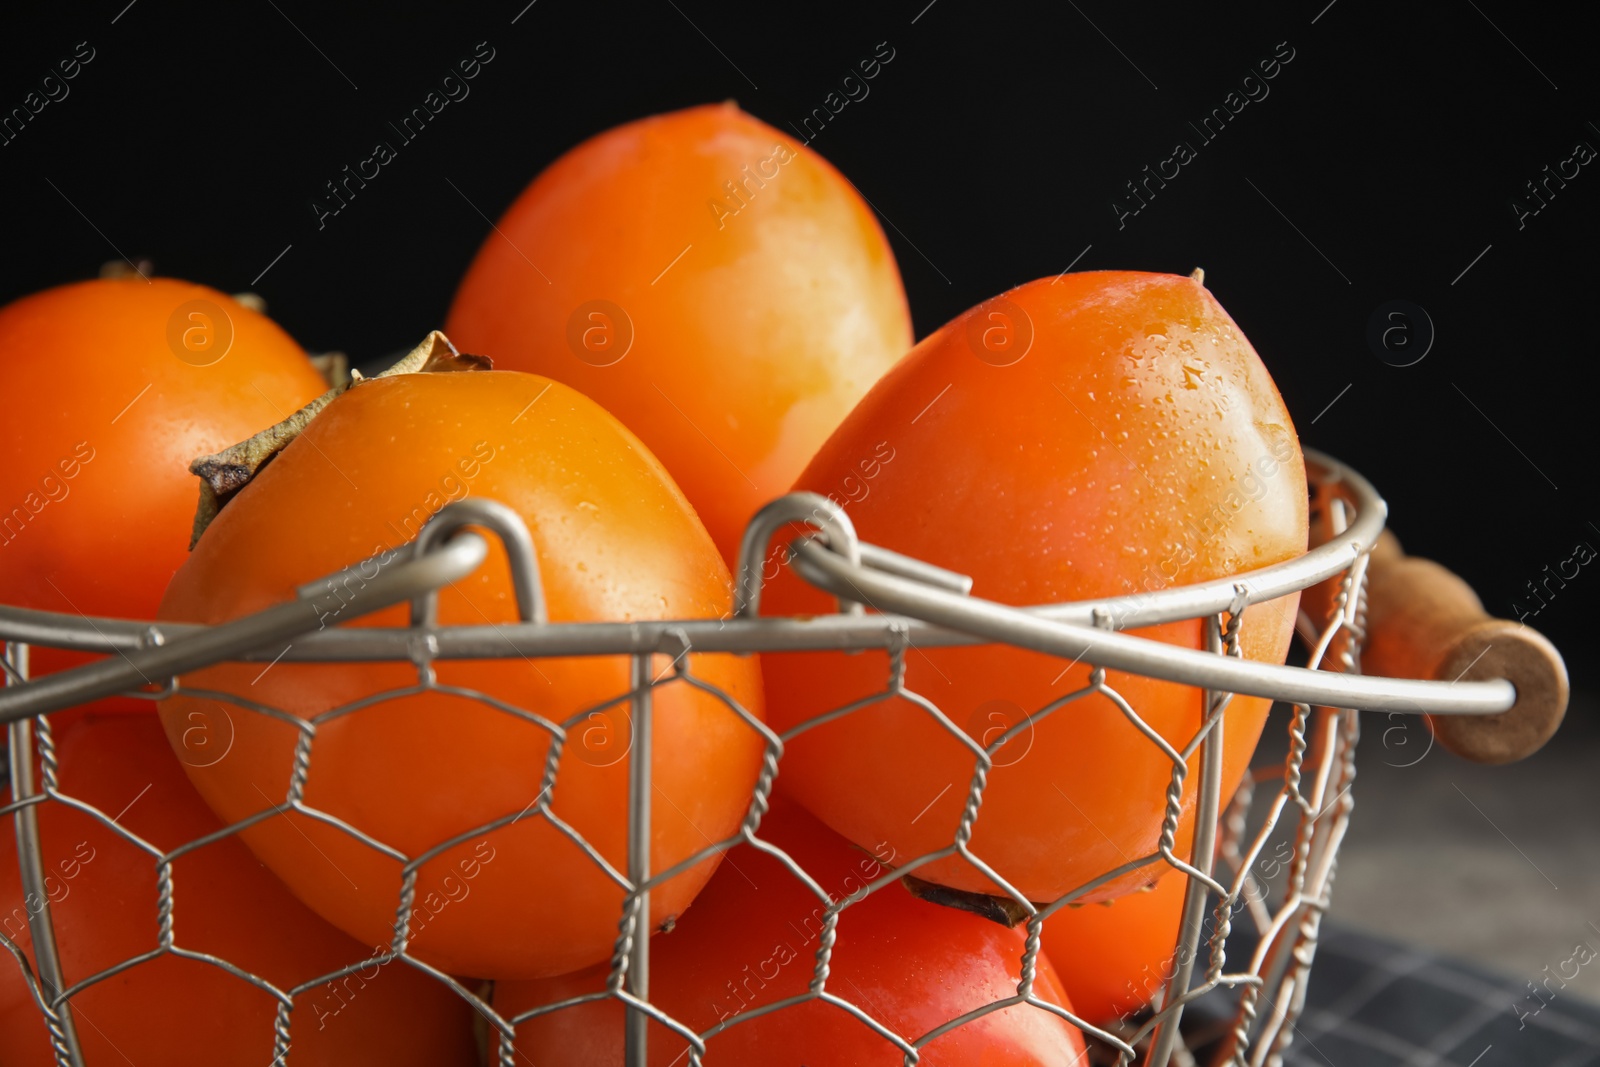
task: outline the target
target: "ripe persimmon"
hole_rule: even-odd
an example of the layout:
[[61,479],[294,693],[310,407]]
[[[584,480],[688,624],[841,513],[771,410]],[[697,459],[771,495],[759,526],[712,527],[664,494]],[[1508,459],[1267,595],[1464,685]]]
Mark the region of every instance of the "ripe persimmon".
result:
[[[187,465],[195,457],[221,448],[287,416],[327,388],[296,343],[269,318],[214,290],[178,280],[132,276],[63,285],[0,307],[0,394],[7,408],[0,422],[0,604],[70,614],[146,619],[153,616],[166,585],[187,554],[198,489]],[[41,647],[32,652],[32,672],[42,675],[84,662],[87,654]],[[95,706],[150,709],[142,702],[112,697]]]
[[[1267,370],[1239,328],[1204,287],[1191,277],[1098,271],[1030,282],[972,309],[924,340],[865,397],[809,464],[795,488],[835,496],[864,539],[973,577],[973,595],[1017,606],[1139,595],[1275,564],[1305,551],[1308,519],[1304,465],[1293,425]],[[969,845],[1029,900],[1047,902],[1157,849],[1173,764],[1106,691],[1093,691],[1035,721],[996,753]],[[837,830],[867,848],[886,841],[902,856],[920,856],[953,844],[978,758],[925,709],[897,695],[800,733],[788,745],[779,784]],[[1009,645],[906,650],[906,686],[940,707],[954,726],[982,744],[1089,684],[1092,668]],[[773,655],[765,659],[770,722],[782,732],[885,689],[891,676],[885,653]],[[1203,693],[1192,687],[1109,670],[1105,682],[1154,731],[1180,751],[1201,726]],[[1245,657],[1282,663],[1292,631],[1297,595],[1245,609],[1238,638]],[[1223,790],[1231,790],[1245,769],[1265,721],[1270,701],[1240,696],[1226,715]],[[767,615],[829,612],[831,600],[783,568],[764,603]],[[918,876],[968,892],[996,893],[995,882],[958,855],[917,870]],[[1202,648],[1203,624],[1196,619],[1133,631],[1174,645]],[[1197,753],[1182,791],[1177,848],[1185,856],[1194,818]],[[1106,899],[1149,880],[1137,870],[1083,898]]]
[[[462,837],[417,870],[411,948],[419,957],[448,971],[485,977],[530,977],[584,967],[611,953],[624,892],[571,836],[578,833],[616,870],[625,871],[630,741],[628,657],[523,658],[509,644],[490,661],[442,661],[420,690],[417,667],[407,663],[223,664],[185,675],[182,686],[222,691],[308,721],[341,705],[398,689],[394,697],[315,723],[303,800],[410,857]],[[442,505],[469,495],[497,501],[521,515],[531,534],[552,622],[718,617],[729,609],[729,572],[686,499],[637,438],[596,404],[564,385],[517,371],[408,374],[359,382],[331,403],[218,514],[174,579],[161,606],[161,618],[216,623],[291,599],[299,586],[371,557],[380,570]],[[671,677],[672,655],[655,663],[653,869],[661,872],[731,834],[748,806],[763,745],[760,734],[716,697]],[[402,864],[328,822],[296,813],[251,825],[240,836],[304,901],[363,942],[388,943],[402,889]],[[161,704],[163,720],[197,787],[223,819],[235,821],[287,799],[300,728],[288,721],[181,692]],[[496,628],[517,618],[506,553],[497,541],[480,569],[438,593],[439,623]],[[758,661],[726,655],[689,656],[692,673],[760,715]],[[714,855],[653,889],[653,922],[683,912],[715,867]],[[335,588],[323,618],[326,626],[405,626],[402,606],[352,620]],[[555,723],[573,722],[548,797],[542,783]],[[190,744],[227,733],[231,749]]]
[[[170,868],[172,939],[176,950],[209,954],[288,992],[301,985],[289,1015],[290,1063],[318,1067],[378,1062],[393,1067],[470,1067],[478,1062],[471,1005],[445,984],[403,961],[376,962],[385,943],[361,943],[336,930],[305,907],[234,837],[225,837],[174,857]],[[278,1002],[273,994],[207,960],[165,952],[77,991],[69,1000],[86,1063],[160,1064],[164,1067],[245,1067],[271,1062]],[[46,896],[68,987],[160,947],[161,894],[156,857],[84,811],[52,799],[37,807]],[[61,793],[90,805],[156,849],[172,851],[222,828],[181,771],[154,716],[90,716],[64,730],[58,744]],[[0,948],[0,1061],[10,1067],[47,1067],[55,1063],[46,1024],[14,955]],[[21,888],[12,817],[0,821],[0,927],[37,972],[30,922],[46,904]],[[326,982],[313,980],[357,965],[355,969]]]
[[[1114,900],[1059,909],[1043,922],[1042,946],[1055,964],[1057,975],[1082,1018],[1103,1025],[1144,1008],[1173,975],[1177,960],[1176,945],[1187,885],[1186,876],[1168,871],[1147,890],[1126,893]],[[1163,865],[1145,874],[1162,873]]]
[[757,508],[785,492],[819,445],[862,395],[912,344],[908,309],[893,255],[870,207],[842,175],[798,139],[762,123],[729,102],[653,116],[609,130],[569,150],[538,176],[489,233],[455,296],[445,330],[464,350],[489,354],[499,366],[547,375],[588,394],[637,434],[677,480],[732,567],[743,528]]
[[[860,1067],[891,1067],[905,1062],[902,1050],[836,1004],[813,999],[754,1016],[760,1008],[807,993],[826,926],[826,904],[774,856],[746,845],[732,851],[693,909],[673,929],[652,938],[650,999],[659,1009],[698,1032],[727,1026],[707,1041],[706,1067],[760,1064],[769,1067],[848,1063]],[[886,850],[862,853],[795,806],[778,800],[762,822],[758,835],[787,852],[834,902],[856,896],[839,915],[825,988],[910,1043],[968,1012],[1017,995],[1026,940],[1024,934],[975,915],[916,899],[898,881],[860,897],[898,859]],[[1016,1004],[983,1016],[927,1042],[917,1062],[928,1067],[1064,1067],[1085,1062],[1081,1033],[1063,1018],[1038,1005]],[[517,1028],[518,1050],[530,1063],[622,1064],[624,1006],[613,999],[593,1001],[529,1019]],[[505,1016],[606,989],[608,966],[534,982],[497,982],[494,1007]],[[650,1063],[683,1063],[689,1043],[665,1026],[650,1025]],[[1048,958],[1040,952],[1032,994],[1047,1004],[1073,1012]]]

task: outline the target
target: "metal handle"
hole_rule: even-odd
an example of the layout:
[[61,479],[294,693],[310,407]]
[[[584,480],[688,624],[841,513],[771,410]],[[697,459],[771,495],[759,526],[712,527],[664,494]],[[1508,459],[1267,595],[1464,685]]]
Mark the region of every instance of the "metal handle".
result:
[[[514,510],[499,502],[480,498],[460,501],[443,508],[424,525],[414,541],[413,558],[419,558],[433,551],[438,544],[445,543],[468,526],[481,526],[495,533],[504,547],[509,561],[513,591],[521,622],[542,625],[548,622],[541,575],[536,551],[526,524]],[[430,627],[436,624],[438,590],[442,582],[412,600],[412,625]]]
[[1444,683],[1350,675],[1241,660],[1049,618],[1043,614],[951,592],[852,564],[815,542],[803,540],[794,543],[795,565],[805,579],[835,595],[868,599],[880,611],[910,615],[940,626],[1000,642],[1113,669],[1196,686],[1306,704],[1443,715],[1490,715],[1510,709],[1517,691],[1505,679]]
[[1476,718],[1436,718],[1429,721],[1440,743],[1455,754],[1480,763],[1498,764],[1520,760],[1538,750],[1557,730],[1565,714],[1569,693],[1567,670],[1559,653],[1543,635],[1525,625],[1489,616],[1468,583],[1436,562],[1406,555],[1393,535],[1386,532],[1374,548],[1368,567],[1367,635],[1362,656],[1363,670],[1382,676],[1431,679],[1447,684],[1494,678],[1508,679],[1515,688],[1515,702],[1501,714]]
[[[324,628],[326,616],[341,608],[353,617],[415,599],[473,572],[488,555],[488,542],[478,534],[463,529],[435,549],[377,567],[370,578],[348,568],[300,588],[295,599],[233,621],[191,631],[179,640],[127,651],[87,665],[0,690],[0,723],[14,722],[22,718],[149,685],[157,685],[174,676]],[[353,599],[345,600],[335,589],[341,589]]]
[[[300,636],[287,658],[294,661],[413,659],[420,632],[432,658],[482,658],[487,655],[599,655],[653,651],[669,630],[681,630],[699,650],[737,652],[888,647],[900,632],[920,647],[999,641],[1186,684],[1296,702],[1445,716],[1492,716],[1512,708],[1519,689],[1487,668],[1499,662],[1487,656],[1471,679],[1432,681],[1329,673],[1215,656],[1113,632],[1183,619],[1203,618],[1305,589],[1308,604],[1319,595],[1314,584],[1349,571],[1358,588],[1368,546],[1379,538],[1386,508],[1374,489],[1355,472],[1318,453],[1307,453],[1314,483],[1355,510],[1350,526],[1298,558],[1230,578],[1097,601],[1016,608],[964,595],[971,582],[962,576],[860,541],[838,505],[810,493],[775,500],[753,520],[744,541],[734,618],[546,625],[535,558],[519,517],[492,502],[463,500],[438,512],[410,558],[388,563],[401,549],[302,587],[298,600],[216,627],[79,619],[0,607],[0,634],[9,640],[121,653],[117,656],[0,692],[0,723],[150,684],[220,660],[280,655],[284,641]],[[488,546],[474,533],[459,531],[434,550],[431,539],[470,524],[493,529],[506,543],[523,624],[434,628],[428,601],[439,585],[462,578],[482,562]],[[799,573],[839,598],[845,613],[806,619],[758,618],[762,557],[773,532],[791,522],[806,522],[824,531],[794,545]],[[334,628],[319,633],[318,591],[348,588],[358,615],[406,600],[413,601],[412,628]],[[863,601],[884,614],[863,614]],[[1109,618],[1113,633],[1096,625]]]
[[[789,493],[766,504],[752,518],[742,535],[735,589],[734,617],[740,619],[757,617],[765,575],[763,571],[767,550],[775,533],[785,526],[795,523],[806,523],[829,536],[831,543],[852,562],[859,562],[859,542],[853,524],[841,505],[829,498],[810,492]],[[838,603],[842,614],[861,615],[861,604],[842,597]]]

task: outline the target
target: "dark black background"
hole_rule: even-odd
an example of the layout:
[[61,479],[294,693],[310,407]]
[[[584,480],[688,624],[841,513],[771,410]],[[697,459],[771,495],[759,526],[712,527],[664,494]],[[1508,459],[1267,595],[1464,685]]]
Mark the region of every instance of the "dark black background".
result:
[[[919,335],[1012,284],[1075,267],[1187,272],[1194,266],[1255,343],[1280,386],[1305,442],[1352,462],[1390,499],[1392,523],[1412,551],[1437,557],[1470,579],[1494,614],[1510,615],[1525,583],[1600,537],[1594,494],[1594,259],[1600,165],[1589,165],[1519,230],[1512,198],[1581,140],[1600,149],[1592,30],[1550,10],[1492,0],[1445,5],[1313,0],[1290,3],[1126,5],[1097,0],[1033,6],[963,0],[787,5],[670,0],[623,4],[547,0],[386,8],[259,0],[229,6],[117,0],[1,16],[0,110],[9,111],[83,40],[96,57],[0,154],[5,225],[0,300],[88,275],[116,256],[151,257],[161,273],[264,296],[271,314],[310,350],[344,349],[359,363],[381,362],[441,323],[457,280],[495,217],[540,169],[582,138],[641,115],[727,98],[787,133],[884,40],[896,57],[812,142],[877,206],[900,263]],[[320,231],[310,203],[345,164],[353,164],[482,40],[495,50],[466,99],[453,104]],[[1591,564],[1530,621],[1562,645],[1579,686],[1595,681],[1587,656],[1600,568]],[[1386,365],[1366,343],[1368,316],[1394,298],[1425,307],[1438,336],[1425,360],[1408,368]],[[1188,130],[1282,41],[1295,57],[1209,146]],[[1111,201],[1184,138],[1200,155],[1120,230]]]

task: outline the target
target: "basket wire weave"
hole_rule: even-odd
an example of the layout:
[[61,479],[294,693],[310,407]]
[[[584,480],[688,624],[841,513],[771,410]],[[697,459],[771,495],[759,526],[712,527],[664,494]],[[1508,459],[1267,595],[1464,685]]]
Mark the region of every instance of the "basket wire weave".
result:
[[[645,624],[548,624],[528,531],[506,508],[469,499],[445,508],[418,539],[410,561],[361,591],[352,615],[411,600],[412,628],[311,631],[307,585],[298,615],[284,610],[212,628],[80,619],[0,607],[7,687],[0,697],[0,721],[9,721],[11,799],[0,812],[14,818],[24,891],[41,904],[28,915],[33,958],[1,930],[0,941],[30,989],[58,1067],[84,1067],[71,1002],[86,989],[164,954],[200,960],[258,988],[277,1002],[272,1032],[261,1036],[266,1063],[292,1066],[294,1037],[310,997],[351,975],[395,963],[416,968],[470,1003],[488,1024],[493,1063],[518,1063],[515,1027],[535,1016],[607,997],[624,1004],[626,1063],[646,1067],[647,1029],[664,1025],[685,1040],[690,1067],[713,1062],[716,1034],[804,1001],[819,1000],[848,1013],[897,1048],[910,1066],[937,1037],[987,1014],[1024,1004],[1079,1025],[1106,1063],[1160,1067],[1197,1063],[1178,1026],[1185,1007],[1218,989],[1235,991],[1237,1002],[1228,1029],[1190,1036],[1216,1066],[1278,1067],[1293,1039],[1353,797],[1359,706],[1389,711],[1487,715],[1510,706],[1510,687],[1499,683],[1436,684],[1360,677],[1366,555],[1383,523],[1383,502],[1356,473],[1310,452],[1314,495],[1337,537],[1300,560],[1221,582],[1096,603],[1017,610],[968,598],[960,577],[857,541],[841,509],[820,497],[785,497],[751,522],[733,618]],[[178,673],[221,660],[269,660],[288,637],[302,660],[411,660],[417,682],[305,717],[229,693],[184,688],[249,714],[273,717],[298,731],[291,774],[281,799],[247,819],[163,853],[94,806],[62,792],[48,712],[118,690],[155,701],[179,691]],[[545,818],[625,894],[606,989],[504,1017],[485,995],[409,953],[419,868],[445,850],[524,818]],[[329,824],[403,865],[392,940],[386,950],[290,988],[183,945],[173,919],[183,891],[172,865],[182,856],[265,818],[291,811]],[[971,753],[974,768],[957,830],[949,846],[890,869],[851,896],[835,898],[760,830],[786,745],[806,730],[893,698],[914,703]],[[996,753],[1015,737],[1093,694],[1110,701],[1172,764],[1159,847],[1040,907],[1028,901],[969,848]],[[534,803],[410,856],[304,800],[320,726],[392,699],[432,691],[471,699],[549,733],[551,742]],[[1014,993],[920,1034],[899,1034],[828,982],[841,914],[926,863],[957,855],[991,877],[1027,913],[1026,946]],[[650,938],[642,931],[652,889],[710,857],[756,840],[817,898],[823,917],[807,993],[741,1011],[700,1033],[650,1001]],[[1110,1028],[1097,1027],[1042,999],[1034,989],[1044,920],[1115,877],[1158,862],[1187,880],[1183,925],[1153,1010]],[[757,784],[740,829],[662,872],[650,870],[652,700],[668,686],[690,686],[716,698],[765,744]],[[45,803],[74,807],[147,854],[158,875],[157,946],[96,974],[63,976],[44,879],[36,809]],[[904,684],[908,648],[1004,640],[1093,664],[1088,686],[1055,699],[983,746],[933,701]],[[709,650],[781,654],[801,648],[887,649],[890,668],[882,690],[779,734],[694,671],[695,654]],[[471,688],[442,684],[433,668],[437,658],[629,654],[630,689],[558,721]],[[628,849],[624,866],[611,862],[553,810],[563,751],[594,712],[623,709],[631,732]],[[522,623],[501,627],[437,627],[432,590],[442,585],[440,566],[468,574],[484,558],[485,544],[468,526],[491,529],[508,547]],[[1239,624],[1243,608],[1318,581],[1337,583],[1330,618],[1297,621],[1308,659],[1304,669],[1248,663],[1240,657]],[[1288,699],[1288,751],[1280,767],[1252,771],[1232,799],[1222,797],[1222,737],[1235,691]],[[789,552],[800,574],[841,597],[841,612],[810,624],[758,617],[761,564],[774,531],[799,518],[818,528]],[[1205,720],[1181,748],[1158,735],[1105,677],[1137,652],[1150,674],[1204,687]],[[120,652],[86,668],[30,682],[28,677],[29,643]],[[1113,631],[1178,616],[1204,619],[1206,650],[1177,650]],[[1174,848],[1191,761],[1198,763],[1193,847],[1183,856]],[[1260,935],[1254,951],[1231,968],[1225,946],[1241,913]],[[1194,673],[1203,656],[1245,683],[1227,690]],[[1273,835],[1293,843],[1286,863],[1262,861]]]

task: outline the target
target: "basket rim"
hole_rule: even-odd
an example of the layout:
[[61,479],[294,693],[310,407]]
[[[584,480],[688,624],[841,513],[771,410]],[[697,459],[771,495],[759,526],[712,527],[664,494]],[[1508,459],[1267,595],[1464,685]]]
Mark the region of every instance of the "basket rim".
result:
[[[846,650],[886,646],[895,627],[906,626],[918,646],[973,643],[967,638],[916,618],[849,613],[800,619],[778,616],[742,615],[736,612],[719,619],[646,620],[635,622],[521,622],[433,626],[331,628],[303,636],[283,660],[311,662],[384,659],[411,660],[419,628],[438,636],[439,648],[432,659],[491,658],[514,655],[605,655],[659,650],[666,632],[682,632],[699,651],[732,652]],[[1352,468],[1323,453],[1306,448],[1308,479],[1313,486],[1338,487],[1356,513],[1347,530],[1300,555],[1269,566],[1215,579],[1120,596],[1048,603],[1018,608],[1048,620],[1094,626],[1097,616],[1110,616],[1117,630],[1204,618],[1226,610],[1238,599],[1240,586],[1248,587],[1245,604],[1260,603],[1305,589],[1349,568],[1372,544],[1383,529],[1388,505],[1369,482]],[[68,650],[106,653],[141,649],[182,639],[216,628],[203,624],[84,615],[0,604],[0,640]],[[274,657],[264,650],[238,655],[240,660]],[[480,652],[489,634],[500,649]],[[764,649],[761,635],[772,635],[775,647]],[[950,573],[905,557],[898,557],[931,570]],[[748,561],[741,560],[741,572],[755,571]]]
[[[1515,701],[1515,688],[1505,680],[1447,683],[1369,677],[1222,657],[1116,631],[1168,622],[1210,618],[1294,593],[1346,571],[1358,583],[1367,553],[1383,529],[1388,507],[1370,483],[1353,469],[1317,451],[1305,451],[1311,485],[1333,490],[1356,512],[1349,525],[1326,542],[1284,562],[1218,579],[1125,596],[1018,608],[967,595],[970,580],[941,568],[859,542],[841,506],[813,494],[792,494],[772,503],[752,520],[741,554],[738,609],[721,619],[549,623],[544,618],[536,554],[519,517],[495,501],[466,499],[443,508],[411,547],[389,551],[369,576],[363,561],[299,589],[299,598],[232,622],[214,625],[100,619],[0,605],[0,640],[122,656],[0,690],[0,723],[163,679],[170,688],[177,674],[221,661],[412,661],[567,656],[681,654],[687,651],[736,654],[1011,643],[1071,659],[1179,682],[1282,700],[1418,714],[1495,714]],[[521,623],[440,626],[434,621],[436,589],[476,570],[487,554],[489,541],[466,526],[488,526],[508,549]],[[761,562],[773,533],[794,521],[808,522],[828,536],[828,548],[811,535],[794,544],[795,568],[809,581],[841,597],[840,613],[802,618],[758,616]],[[406,627],[327,626],[317,603],[320,590],[361,571],[347,620],[410,600],[413,624]],[[867,614],[861,600],[887,606],[889,613]]]

